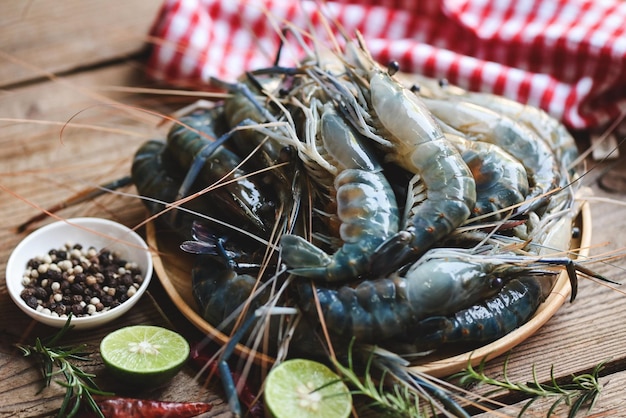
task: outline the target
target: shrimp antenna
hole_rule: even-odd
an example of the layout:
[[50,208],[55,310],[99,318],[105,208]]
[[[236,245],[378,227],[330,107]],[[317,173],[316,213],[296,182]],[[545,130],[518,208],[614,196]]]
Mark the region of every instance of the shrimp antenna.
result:
[[[626,143],[626,136],[621,139],[615,147],[609,152],[599,161],[593,166],[583,173],[578,176],[563,187],[566,188],[572,186],[576,183],[579,182],[592,171],[598,169],[599,165],[609,160],[614,153],[616,153],[623,144]],[[581,159],[581,157],[588,155],[588,153],[586,150],[577,160],[577,161]],[[620,121],[625,118],[623,117],[619,119]],[[573,166],[577,165],[577,163],[571,165]],[[626,116],[625,112],[623,116],[624,116]]]
[[[600,137],[596,145],[598,145],[606,140],[611,132],[615,131],[622,122],[626,117],[626,112],[623,112],[620,116],[616,118]],[[577,166],[579,164],[592,152],[595,147],[590,147],[585,151],[583,152],[572,162],[568,168]],[[618,143],[616,147],[604,156],[600,162],[606,161],[619,147],[626,140],[626,136]]]
[[238,344],[244,335],[257,320],[267,315],[294,315],[298,313],[298,309],[286,307],[260,307],[253,312],[231,337],[225,347],[221,357],[218,363],[218,367],[223,384],[224,390],[228,398],[228,402],[231,412],[237,417],[242,416],[241,406],[237,394],[236,386],[227,361],[233,353],[237,344]]
[[15,230],[19,233],[24,232],[29,226],[46,218],[50,214],[83,202],[93,199],[111,191],[124,187],[132,183],[132,178],[129,176],[125,176],[120,178],[99,186],[96,186],[82,190],[70,197],[52,206],[33,216],[18,226]]

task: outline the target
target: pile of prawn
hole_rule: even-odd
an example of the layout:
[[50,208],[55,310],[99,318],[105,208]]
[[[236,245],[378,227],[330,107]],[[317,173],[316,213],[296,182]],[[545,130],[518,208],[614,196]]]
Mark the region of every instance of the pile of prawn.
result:
[[[248,344],[281,360],[288,356],[325,357],[328,352],[344,354],[352,343],[366,347],[375,345],[407,357],[452,345],[477,346],[500,338],[528,321],[550,292],[561,270],[566,269],[572,284],[572,300],[576,293],[576,271],[595,274],[568,257],[574,220],[578,213],[575,197],[577,148],[573,139],[560,123],[541,110],[489,94],[469,92],[436,80],[399,74],[396,63],[385,67],[373,61],[358,36],[347,41],[340,51],[322,58],[301,43],[308,56],[295,66],[263,68],[244,73],[237,84],[213,79],[212,84],[229,92],[228,98],[196,108],[178,119],[164,141],[148,140],[135,154],[131,176],[148,209],[179,234],[181,249],[196,256],[190,280],[203,319],[226,334],[237,333]],[[279,315],[258,315],[279,307],[289,307]]]

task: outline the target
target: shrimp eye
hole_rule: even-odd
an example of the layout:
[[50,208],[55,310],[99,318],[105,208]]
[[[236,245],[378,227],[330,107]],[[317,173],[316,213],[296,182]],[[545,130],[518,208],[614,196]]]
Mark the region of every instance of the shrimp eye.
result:
[[287,162],[292,161],[294,154],[294,148],[291,146],[285,146],[280,150],[279,157],[279,161],[282,162]]
[[410,91],[414,93],[419,93],[420,91],[420,86],[416,84],[414,84],[410,87]]
[[393,75],[399,71],[400,67],[398,61],[393,60],[395,61],[390,61],[387,66],[387,71],[389,75]]
[[572,228],[572,232],[571,234],[574,239],[580,238],[581,235],[581,231],[579,227],[574,227]]
[[448,86],[449,85],[449,81],[447,79],[443,78],[441,80],[440,78],[438,82],[440,86],[441,87],[443,88]]
[[502,278],[498,277],[491,279],[490,287],[493,289],[499,289],[503,287],[504,281]]

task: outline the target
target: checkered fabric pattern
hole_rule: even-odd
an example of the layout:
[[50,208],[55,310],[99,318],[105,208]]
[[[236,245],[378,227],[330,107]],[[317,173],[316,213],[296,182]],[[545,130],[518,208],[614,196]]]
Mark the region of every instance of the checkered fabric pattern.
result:
[[[323,22],[335,22],[330,28],[342,27],[349,35],[360,30],[374,58],[383,63],[397,59],[402,71],[422,73],[427,76],[447,79],[452,83],[471,90],[491,92],[542,108],[565,123],[570,129],[594,129],[605,125],[626,111],[626,2],[619,0],[355,0],[348,1],[227,0],[166,0],[151,30],[152,48],[148,69],[155,78],[182,86],[199,85],[213,76],[232,81],[244,71],[272,65],[281,44],[279,32],[289,24],[323,38],[328,29]],[[298,51],[284,47],[281,58],[297,55]]]

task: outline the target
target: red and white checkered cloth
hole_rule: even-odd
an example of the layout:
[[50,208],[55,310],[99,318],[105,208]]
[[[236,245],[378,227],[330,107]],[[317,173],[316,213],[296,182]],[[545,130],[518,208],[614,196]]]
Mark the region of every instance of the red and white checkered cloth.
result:
[[362,33],[373,56],[381,63],[398,60],[403,72],[418,72],[431,77],[446,78],[452,83],[473,90],[491,92],[542,108],[573,129],[594,129],[612,121],[626,110],[626,2],[621,0],[385,0],[320,1],[257,0],[166,0],[150,33],[158,41],[153,46],[148,68],[156,78],[180,85],[205,83],[211,75],[232,81],[246,70],[272,65],[280,44],[279,31],[287,20],[300,27],[323,35],[324,29],[318,11],[337,21],[351,35],[356,29]]

